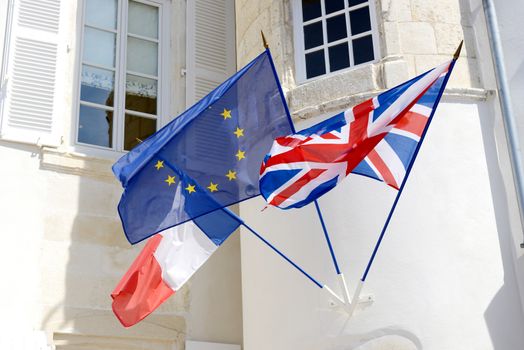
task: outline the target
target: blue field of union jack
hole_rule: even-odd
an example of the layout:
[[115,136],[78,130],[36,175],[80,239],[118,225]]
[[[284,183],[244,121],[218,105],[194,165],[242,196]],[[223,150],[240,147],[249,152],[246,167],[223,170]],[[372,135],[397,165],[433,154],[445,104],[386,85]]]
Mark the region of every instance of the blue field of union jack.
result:
[[263,196],[270,205],[285,209],[302,207],[313,201],[334,187],[351,172],[383,181],[394,188],[398,189],[411,162],[417,145],[430,117],[451,62],[451,60],[417,77],[305,130],[275,140],[269,153],[265,157],[260,170],[260,189]]

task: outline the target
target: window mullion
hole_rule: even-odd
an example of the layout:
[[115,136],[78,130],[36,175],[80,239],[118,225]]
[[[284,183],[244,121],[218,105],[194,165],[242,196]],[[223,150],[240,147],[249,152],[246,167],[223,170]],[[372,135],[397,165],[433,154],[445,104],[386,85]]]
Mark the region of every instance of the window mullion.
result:
[[99,109],[102,109],[115,112],[114,111],[114,107],[91,102],[87,101],[80,101],[80,105],[83,105]]
[[163,96],[166,90],[163,85],[164,79],[162,78],[163,74],[163,47],[164,43],[163,38],[163,23],[164,19],[163,13],[164,13],[162,4],[158,8],[158,34],[157,57],[157,97],[157,106],[156,111],[157,119],[156,130],[159,130],[162,126],[162,120],[164,116],[164,110],[163,106],[164,100]]
[[373,45],[374,59],[377,60],[377,59],[380,55],[379,38],[378,34],[378,27],[376,13],[376,5],[377,7],[375,0],[369,0],[368,3],[370,16],[371,30]]
[[345,8],[346,28],[348,37],[348,46],[350,63],[349,66],[352,67],[355,65],[354,62],[353,48],[352,31],[351,33],[350,17],[348,7],[349,5],[348,0],[345,0]]
[[325,0],[321,0],[321,9],[323,34],[323,41],[325,46],[323,49],[324,53],[325,63],[326,74],[331,72],[330,66],[328,52],[327,46],[328,42],[327,29],[327,21],[325,15],[326,14],[325,9]]
[[119,12],[119,24],[117,44],[117,59],[116,70],[118,77],[115,92],[115,110],[114,121],[115,125],[114,130],[115,143],[117,151],[123,151],[125,108],[126,71],[127,31],[127,18],[128,0],[119,0],[120,11]]
[[81,3],[82,9],[82,13],[80,25],[79,27],[81,31],[80,42],[82,43],[79,47],[79,62],[78,69],[76,73],[78,78],[77,88],[76,105],[76,115],[74,135],[74,143],[76,144],[79,140],[80,114],[80,101],[82,81],[81,75],[82,69],[84,49],[86,12],[87,12],[86,8],[87,8],[86,0]]
[[307,81],[305,49],[304,40],[305,37],[304,32],[304,23],[302,15],[302,7],[301,0],[293,0],[293,9],[292,13],[293,17],[294,37],[295,57],[296,80],[299,82]]

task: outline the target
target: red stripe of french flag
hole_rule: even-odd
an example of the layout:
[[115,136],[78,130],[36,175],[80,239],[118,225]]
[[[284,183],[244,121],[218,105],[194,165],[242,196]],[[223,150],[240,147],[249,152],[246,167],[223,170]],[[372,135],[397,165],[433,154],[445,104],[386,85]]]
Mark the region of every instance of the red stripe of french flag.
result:
[[150,238],[145,246],[111,294],[113,299],[112,308],[115,315],[125,327],[129,327],[137,323],[146,317],[178,290],[209,257],[218,248],[192,221],[161,232]]
[[160,265],[155,258],[154,254],[163,237],[160,233],[149,239],[146,245],[114,290],[111,295],[113,299],[112,308],[114,313],[119,320],[125,327],[129,327],[140,321],[148,315],[175,292],[162,278],[162,273]]

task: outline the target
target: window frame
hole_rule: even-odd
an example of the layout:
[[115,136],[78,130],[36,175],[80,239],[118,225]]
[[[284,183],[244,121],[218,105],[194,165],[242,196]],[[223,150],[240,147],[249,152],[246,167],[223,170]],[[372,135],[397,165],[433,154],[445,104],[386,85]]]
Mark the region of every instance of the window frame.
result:
[[[81,76],[83,63],[86,9],[87,0],[83,0],[78,3],[79,9],[77,23],[77,49],[78,55],[75,70],[75,90],[73,106],[73,116],[71,126],[71,146],[74,151],[84,154],[115,159],[129,151],[124,149],[125,125],[125,84],[127,71],[127,61],[128,11],[128,0],[117,0],[117,19],[115,50],[115,80],[114,107],[109,107],[105,110],[113,110],[112,148],[92,144],[84,143],[78,141],[80,115],[80,106],[82,105],[100,108],[100,105],[80,100],[80,96],[82,80]],[[156,130],[162,128],[169,120],[169,113],[171,109],[170,95],[171,87],[170,81],[171,75],[169,52],[171,45],[170,21],[171,13],[171,0],[131,0],[140,3],[157,7],[159,15],[157,91],[157,99]],[[133,111],[131,115],[151,117],[142,113]]]
[[[330,0],[321,0],[321,6],[322,16],[305,22],[303,22],[302,16],[302,0],[292,0],[292,8],[295,57],[295,77],[297,84],[301,84],[305,83],[355,69],[364,65],[376,63],[380,60],[379,33],[376,12],[376,0],[368,0],[364,3],[349,7],[346,0],[344,9],[325,15],[325,9],[324,2]],[[330,72],[329,67],[328,47],[334,46],[347,41],[350,51],[350,66],[336,71]],[[374,60],[354,65],[354,57],[352,44],[352,40],[372,34]],[[356,10],[365,7],[369,7],[371,30],[355,35],[349,35],[351,23],[349,17],[349,9]],[[340,14],[345,13],[348,36],[344,39],[341,39],[328,44],[327,40],[326,19],[340,15]],[[306,52],[319,50],[320,47],[324,52],[326,73],[311,78],[307,78],[306,73],[306,64],[305,62]],[[305,50],[304,45],[304,23],[317,22],[320,17],[323,29],[323,44],[311,49]]]

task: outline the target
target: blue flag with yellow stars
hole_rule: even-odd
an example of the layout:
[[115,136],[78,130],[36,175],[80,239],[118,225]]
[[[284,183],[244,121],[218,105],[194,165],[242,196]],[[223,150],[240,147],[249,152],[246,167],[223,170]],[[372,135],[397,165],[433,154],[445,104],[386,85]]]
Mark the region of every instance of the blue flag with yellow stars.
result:
[[123,185],[124,189],[118,208],[127,239],[133,244],[161,231],[192,219],[219,246],[240,223],[225,211],[220,209],[250,198],[259,195],[258,181],[260,165],[275,138],[290,134],[292,129],[277,77],[274,71],[270,55],[267,50],[194,105],[121,158],[113,166],[113,172]]

